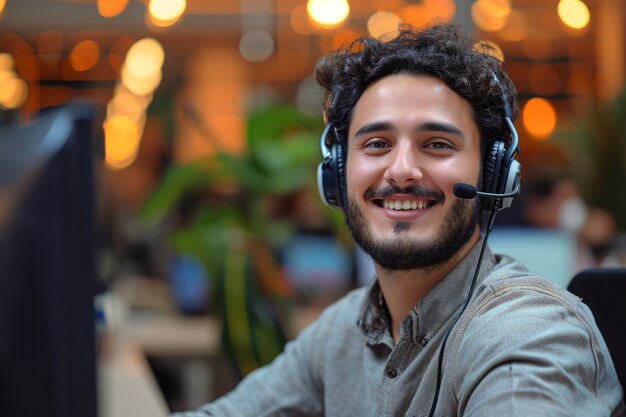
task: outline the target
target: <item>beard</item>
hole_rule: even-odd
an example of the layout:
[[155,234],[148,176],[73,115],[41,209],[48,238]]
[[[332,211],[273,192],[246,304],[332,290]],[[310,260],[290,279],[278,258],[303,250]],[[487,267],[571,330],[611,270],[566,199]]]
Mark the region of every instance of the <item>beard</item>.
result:
[[[432,238],[426,240],[410,238],[407,233],[411,226],[410,222],[397,221],[394,225],[394,237],[386,239],[378,239],[372,236],[363,213],[358,206],[352,199],[348,198],[347,211],[345,215],[345,221],[356,243],[379,265],[383,268],[390,271],[401,270],[424,269],[445,263],[455,255],[471,238],[479,221],[480,206],[479,199],[468,200],[456,198],[448,212],[444,216],[444,220]],[[394,193],[405,193],[420,197],[426,197],[435,198],[440,205],[446,197],[439,191],[427,190],[422,187],[414,186],[402,190],[396,187],[387,187],[376,192],[369,189],[365,196],[366,200],[372,196],[383,197],[388,196]]]

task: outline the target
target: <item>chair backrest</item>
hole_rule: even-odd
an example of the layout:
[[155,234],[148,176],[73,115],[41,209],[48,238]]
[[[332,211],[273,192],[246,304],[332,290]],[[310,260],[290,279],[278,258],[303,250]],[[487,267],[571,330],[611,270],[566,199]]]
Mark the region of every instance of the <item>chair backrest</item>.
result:
[[582,271],[576,274],[568,286],[568,290],[582,299],[589,307],[593,313],[597,324],[606,342],[616,368],[622,387],[626,381],[626,332],[624,331],[626,322],[626,268],[596,268]]

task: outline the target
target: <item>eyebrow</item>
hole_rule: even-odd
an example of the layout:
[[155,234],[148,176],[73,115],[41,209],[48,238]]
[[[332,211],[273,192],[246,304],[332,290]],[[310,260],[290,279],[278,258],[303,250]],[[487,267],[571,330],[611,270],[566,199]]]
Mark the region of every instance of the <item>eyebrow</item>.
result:
[[426,122],[419,125],[416,129],[418,131],[428,131],[437,132],[448,133],[463,137],[464,135],[460,129],[453,125],[448,123],[434,122]]
[[384,131],[391,131],[395,130],[392,124],[388,122],[370,122],[372,123],[367,123],[360,128],[355,132],[355,137],[375,132]]
[[[452,124],[439,122],[423,122],[415,128],[415,131],[424,131],[448,133],[463,137],[464,135],[461,130]],[[391,123],[383,121],[378,122],[373,122],[365,124],[355,132],[355,137],[366,134],[381,131],[394,131],[395,129]]]

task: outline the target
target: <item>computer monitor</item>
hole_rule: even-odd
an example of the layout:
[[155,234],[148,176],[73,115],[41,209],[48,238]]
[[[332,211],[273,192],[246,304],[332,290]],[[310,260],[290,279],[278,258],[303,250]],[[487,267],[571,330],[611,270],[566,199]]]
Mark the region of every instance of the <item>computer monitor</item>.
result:
[[27,125],[0,126],[0,198],[9,212],[0,224],[0,416],[41,417],[89,417],[97,415],[96,362],[94,299],[96,284],[95,251],[94,173],[96,149],[101,147],[101,135],[94,134],[98,115],[97,109],[82,102],[45,110]]

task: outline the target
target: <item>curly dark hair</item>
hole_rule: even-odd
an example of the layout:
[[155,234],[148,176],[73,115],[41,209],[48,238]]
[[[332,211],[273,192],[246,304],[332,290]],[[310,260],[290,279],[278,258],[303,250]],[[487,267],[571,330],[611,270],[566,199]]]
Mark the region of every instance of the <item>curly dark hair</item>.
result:
[[[505,112],[513,119],[519,114],[515,87],[506,73],[502,61],[494,57],[493,48],[486,43],[476,43],[461,26],[444,24],[419,30],[408,25],[402,25],[399,29],[399,35],[390,41],[386,42],[371,38],[362,38],[348,46],[323,57],[318,61],[315,73],[318,83],[326,89],[327,96],[324,106],[326,121],[335,128],[341,141],[345,142],[354,107],[365,89],[377,80],[392,74],[429,74],[439,78],[470,103],[481,138],[481,151],[485,150],[487,143],[494,139],[508,140],[509,131],[503,119]],[[505,100],[509,108],[505,110]]]

